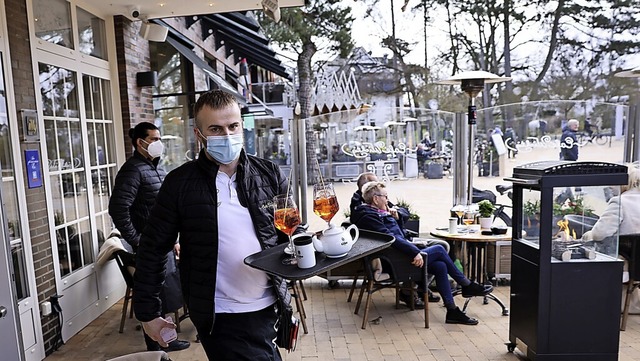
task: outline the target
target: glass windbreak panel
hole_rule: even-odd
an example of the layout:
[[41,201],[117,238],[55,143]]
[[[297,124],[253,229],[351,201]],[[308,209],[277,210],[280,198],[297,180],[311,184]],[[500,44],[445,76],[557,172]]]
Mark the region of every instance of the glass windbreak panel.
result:
[[[334,181],[352,179],[366,171],[370,171],[388,179],[396,177],[417,177],[428,161],[438,163],[445,171],[451,167],[453,113],[423,109],[412,109],[378,106],[363,109],[356,109],[319,115],[309,118],[313,135],[308,144],[308,149],[312,149],[323,177]],[[256,154],[282,164],[286,169],[290,156],[289,125],[270,120],[256,119]],[[425,135],[430,139],[426,156],[418,159],[417,153],[419,146],[424,146]]]
[[79,51],[86,54],[102,59],[107,59],[106,43],[105,24],[104,20],[96,16],[81,8],[77,7],[78,38],[79,44]]
[[523,192],[522,213],[523,217],[522,222],[522,238],[537,247],[539,245],[540,229],[541,196],[539,191],[533,190],[525,190]]
[[[579,123],[579,127],[575,135],[578,152],[578,161],[603,161],[617,163],[624,158],[624,135],[625,123],[628,116],[629,107],[623,103],[603,103],[592,101],[577,100],[527,101],[523,96],[523,102],[478,109],[477,137],[476,143],[487,143],[489,147],[484,148],[482,162],[487,165],[493,160],[493,171],[499,163],[496,150],[489,137],[498,130],[502,133],[501,137],[507,149],[506,156],[521,164],[535,161],[558,160],[561,147],[562,131],[568,119],[576,119]],[[500,174],[510,174],[508,170]]]
[[73,36],[71,22],[71,8],[68,0],[33,0],[33,9],[35,32],[36,37],[48,42],[73,49]]
[[[615,259],[618,254],[618,238],[620,219],[620,203],[617,199],[620,191],[620,186],[591,186],[589,187],[572,187],[554,188],[553,192],[552,247],[552,260],[559,262],[577,260],[608,260]],[[606,214],[606,218],[600,219],[602,214]]]

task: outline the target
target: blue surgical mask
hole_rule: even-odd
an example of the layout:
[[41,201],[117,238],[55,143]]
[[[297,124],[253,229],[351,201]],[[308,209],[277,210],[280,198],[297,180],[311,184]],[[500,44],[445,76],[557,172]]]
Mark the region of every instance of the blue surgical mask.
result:
[[206,136],[207,141],[206,146],[207,153],[217,161],[222,164],[229,164],[238,158],[243,146],[243,138],[242,134],[234,134],[236,135],[214,136]]

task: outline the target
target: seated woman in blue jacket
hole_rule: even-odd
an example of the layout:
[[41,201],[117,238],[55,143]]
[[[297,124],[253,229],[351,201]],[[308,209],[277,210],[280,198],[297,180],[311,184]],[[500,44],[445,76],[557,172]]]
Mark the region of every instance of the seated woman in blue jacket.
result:
[[[471,281],[462,274],[454,264],[443,246],[439,245],[431,246],[421,250],[415,245],[407,241],[395,218],[390,214],[387,208],[388,193],[383,182],[368,182],[362,188],[362,194],[365,203],[355,208],[350,217],[352,223],[361,228],[391,235],[396,238],[391,246],[410,256],[412,264],[417,267],[423,267],[423,258],[421,252],[427,254],[427,269],[429,273],[435,276],[436,286],[444,301],[444,305],[447,309],[446,318],[446,323],[474,325],[478,324],[478,320],[469,317],[456,306],[448,278],[449,274],[462,288],[462,295],[466,298],[486,295],[493,290],[492,285],[484,286]],[[401,294],[401,301],[406,302],[407,295]]]

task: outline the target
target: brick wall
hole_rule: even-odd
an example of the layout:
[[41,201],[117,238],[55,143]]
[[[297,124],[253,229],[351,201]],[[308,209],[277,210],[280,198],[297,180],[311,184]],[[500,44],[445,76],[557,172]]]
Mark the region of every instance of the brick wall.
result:
[[[30,49],[29,34],[26,6],[25,0],[5,0],[5,6],[7,17],[8,37],[11,57],[12,81],[15,93],[17,114],[9,115],[16,118],[21,138],[23,133],[22,124],[20,116],[20,109],[36,109],[36,104],[34,82],[34,75],[32,69],[32,58]],[[56,292],[53,262],[45,196],[43,188],[28,189],[25,183],[27,207],[30,236],[38,297],[38,303],[49,299]],[[41,319],[43,331],[44,345],[47,354],[51,353],[50,349],[55,335],[55,328],[57,324],[57,318],[49,315]],[[39,149],[40,143],[20,143],[21,155],[25,149]],[[26,168],[23,157],[15,160],[16,171],[21,171]]]
[[138,21],[133,22],[122,16],[114,17],[119,85],[120,91],[124,141],[127,158],[131,155],[132,151],[128,134],[130,128],[143,121],[153,122],[155,118],[153,108],[152,87],[137,87],[136,82],[136,73],[150,71],[149,42],[140,36],[139,32],[142,22]]

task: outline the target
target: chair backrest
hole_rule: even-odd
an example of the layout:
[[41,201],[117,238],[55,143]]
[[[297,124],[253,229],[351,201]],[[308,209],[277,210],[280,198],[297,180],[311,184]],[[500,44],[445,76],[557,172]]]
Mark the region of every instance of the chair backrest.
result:
[[621,235],[619,238],[619,244],[620,254],[626,258],[628,262],[628,267],[629,277],[635,280],[640,280],[640,234],[634,234],[630,235]]
[[133,288],[134,283],[133,276],[133,272],[135,269],[135,254],[131,253],[121,250],[119,250],[114,253],[114,258],[121,272],[126,283],[128,288]]
[[[424,266],[420,268],[412,265],[412,257],[392,247],[389,247],[369,257],[374,258],[380,258],[382,264],[383,272],[389,273],[393,282],[408,282],[412,281],[425,288],[427,284],[423,285],[419,284],[427,281],[426,255],[423,255],[425,261]],[[373,269],[368,264],[366,270],[368,279],[373,279]]]

